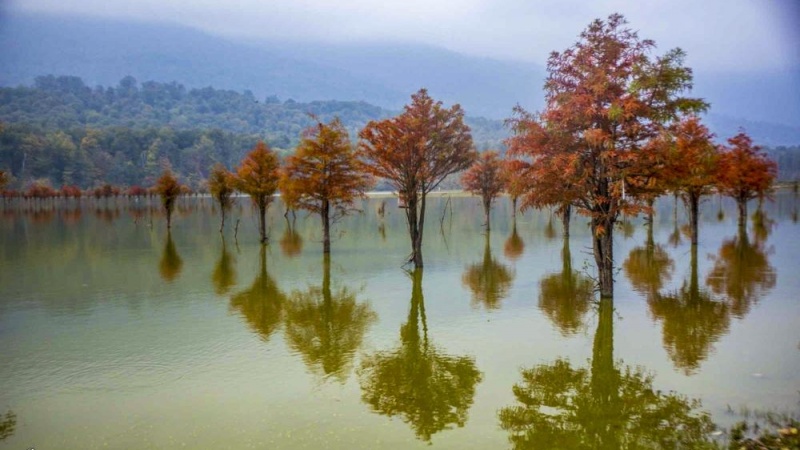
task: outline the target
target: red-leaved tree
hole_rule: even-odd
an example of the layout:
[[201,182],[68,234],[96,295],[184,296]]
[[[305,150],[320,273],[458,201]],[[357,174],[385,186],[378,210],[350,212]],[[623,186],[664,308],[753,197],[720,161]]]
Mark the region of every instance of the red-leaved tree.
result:
[[482,153],[471,167],[462,176],[461,183],[465,190],[473,194],[481,197],[483,207],[485,215],[485,226],[487,231],[491,230],[490,223],[490,213],[492,204],[497,197],[503,192],[505,185],[503,175],[503,166],[502,161],[496,151],[487,151]]
[[777,164],[768,158],[760,146],[754,145],[751,138],[745,132],[741,132],[728,140],[730,147],[723,147],[719,168],[720,172],[719,177],[720,191],[736,201],[739,212],[739,226],[744,227],[746,223],[748,201],[757,197],[762,197],[767,195],[777,175]]
[[411,240],[412,252],[410,260],[418,268],[423,268],[422,245],[427,194],[438,187],[448,175],[464,170],[470,166],[475,157],[470,130],[463,120],[463,109],[457,104],[448,109],[430,97],[424,88],[412,96],[412,103],[405,106],[403,113],[393,118],[380,121],[372,121],[360,132],[359,155],[370,174],[384,179],[392,185],[406,203],[406,215]]

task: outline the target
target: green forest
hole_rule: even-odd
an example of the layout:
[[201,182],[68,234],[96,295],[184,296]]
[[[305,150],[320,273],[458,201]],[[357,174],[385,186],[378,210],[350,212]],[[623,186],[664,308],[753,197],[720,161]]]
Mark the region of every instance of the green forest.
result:
[[[250,91],[238,92],[211,88],[189,89],[176,82],[162,83],[151,81],[140,83],[132,77],[125,77],[115,87],[87,86],[80,77],[47,75],[36,78],[34,85],[0,89],[0,169],[11,175],[9,188],[23,189],[35,180],[49,184],[55,188],[65,185],[89,188],[108,183],[121,186],[150,186],[164,168],[170,168],[180,176],[184,184],[195,190],[201,190],[212,166],[218,161],[230,169],[261,139],[283,156],[293,153],[304,129],[314,123],[313,115],[325,123],[338,116],[354,141],[357,134],[369,121],[390,117],[397,113],[364,102],[342,101],[319,101],[303,103],[289,99],[282,101],[273,96],[258,100]],[[504,150],[503,141],[511,134],[501,121],[467,116],[466,121],[478,150],[495,149]],[[800,146],[768,148],[768,153],[779,165],[779,181],[800,179]]]

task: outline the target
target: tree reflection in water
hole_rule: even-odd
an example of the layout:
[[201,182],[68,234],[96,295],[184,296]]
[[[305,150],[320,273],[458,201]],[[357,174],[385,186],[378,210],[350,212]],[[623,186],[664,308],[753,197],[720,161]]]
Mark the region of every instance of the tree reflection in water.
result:
[[286,303],[286,296],[279,288],[267,271],[266,256],[266,246],[261,245],[259,272],[249,289],[239,292],[231,297],[230,304],[231,309],[238,312],[255,332],[264,340],[268,340],[281,324],[283,317],[284,307]]
[[562,272],[545,276],[540,282],[539,307],[559,329],[562,335],[568,336],[578,331],[583,323],[583,318],[588,311],[593,300],[594,284],[590,278],[573,269],[569,242],[569,238],[564,238],[562,253]]
[[503,408],[498,413],[501,428],[509,433],[509,439],[514,449],[694,449],[715,448],[707,435],[715,428],[707,413],[698,411],[700,403],[675,393],[666,393],[653,389],[653,377],[640,369],[613,363],[613,299],[601,299],[599,306],[599,320],[593,347],[593,355],[590,368],[574,368],[569,361],[560,359],[551,364],[538,365],[522,371],[522,381],[512,387],[517,404]]
[[691,274],[688,282],[684,281],[680,289],[664,294],[658,293],[647,298],[651,313],[655,319],[663,321],[663,345],[674,365],[688,375],[695,373],[707,356],[713,345],[724,334],[728,332],[730,320],[730,309],[726,303],[717,299],[707,290],[700,286],[698,273],[697,246],[691,246]]
[[652,224],[647,224],[647,238],[645,246],[640,246],[632,249],[627,259],[623,264],[623,269],[635,291],[645,295],[648,299],[654,297],[662,288],[665,282],[670,279],[674,268],[674,263],[665,249],[660,245],[655,244],[653,236]]
[[368,303],[358,303],[355,291],[342,287],[332,291],[330,269],[330,254],[325,254],[323,262],[323,278],[321,286],[311,286],[305,291],[295,291],[291,294],[286,311],[286,334],[289,345],[296,351],[300,353],[309,370],[324,377],[332,376],[344,383],[347,378],[354,354],[360,346],[364,335],[369,326],[375,322],[377,316]]
[[159,271],[161,276],[165,281],[170,282],[174,281],[177,278],[181,271],[183,263],[182,259],[177,251],[170,232],[168,231],[166,240],[159,266]]
[[12,411],[8,411],[4,416],[0,415],[0,441],[4,440],[13,435],[14,434],[17,422],[17,418],[16,414]]
[[287,225],[282,236],[281,237],[279,243],[282,253],[290,258],[298,255],[301,253],[303,245],[303,240],[301,235],[297,232],[293,219],[291,223],[287,217]]
[[504,245],[504,255],[510,260],[515,261],[519,259],[522,255],[524,251],[525,246],[524,242],[519,235],[517,231],[516,220],[514,220],[512,227],[512,233],[507,239]]
[[467,266],[462,276],[462,283],[472,291],[472,306],[482,305],[489,310],[499,308],[502,301],[507,295],[515,275],[513,270],[493,258],[491,251],[489,234],[487,232],[485,241],[483,261]]
[[423,269],[415,269],[411,275],[413,281],[411,303],[408,320],[400,329],[401,345],[393,350],[381,351],[365,357],[358,371],[362,392],[362,399],[373,411],[390,417],[399,416],[412,427],[417,437],[424,441],[430,441],[432,434],[456,426],[461,427],[466,423],[468,410],[472,404],[476,385],[483,379],[472,357],[449,355],[429,342],[422,286]]
[[223,237],[222,242],[222,247],[220,256],[212,273],[212,281],[217,295],[226,295],[230,290],[230,288],[236,284],[236,274],[234,266],[235,260],[227,250],[225,241]]
[[768,256],[774,249],[765,247],[766,233],[751,243],[745,229],[741,227],[736,237],[723,242],[714,261],[714,265],[706,280],[712,291],[716,294],[725,296],[730,306],[731,312],[736,318],[743,318],[754,304],[768,291],[775,287],[777,276],[776,271],[769,261]]

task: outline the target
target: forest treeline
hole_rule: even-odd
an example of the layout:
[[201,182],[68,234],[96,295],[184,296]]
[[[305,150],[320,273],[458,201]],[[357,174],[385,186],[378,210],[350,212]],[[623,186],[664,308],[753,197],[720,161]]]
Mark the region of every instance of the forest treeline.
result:
[[[370,121],[391,117],[393,112],[363,102],[323,101],[304,103],[270,97],[258,100],[248,90],[242,93],[211,88],[187,89],[179,83],[138,82],[132,77],[123,78],[116,87],[89,87],[78,77],[49,75],[37,78],[33,87],[0,88],[0,167],[13,175],[16,185],[21,188],[31,180],[48,179],[53,186],[74,185],[86,188],[105,183],[126,186],[151,184],[164,166],[168,165],[192,188],[199,189],[214,163],[219,162],[228,167],[235,165],[258,140],[263,140],[281,155],[290,154],[299,142],[303,130],[316,122],[310,114],[326,122],[338,117],[353,137]],[[508,133],[501,121],[478,118],[465,118],[478,149],[498,148]]]

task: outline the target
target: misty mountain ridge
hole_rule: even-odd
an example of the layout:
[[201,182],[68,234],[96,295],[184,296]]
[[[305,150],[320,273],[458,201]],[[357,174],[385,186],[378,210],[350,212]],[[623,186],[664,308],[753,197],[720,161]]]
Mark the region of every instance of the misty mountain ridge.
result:
[[[514,105],[519,104],[531,110],[541,109],[545,74],[543,67],[533,64],[474,57],[428,46],[409,44],[333,44],[237,41],[211,35],[185,27],[107,20],[39,15],[8,15],[0,18],[0,86],[31,85],[35,77],[48,74],[74,75],[82,78],[86,84],[112,86],[129,74],[140,81],[178,82],[189,88],[209,87],[251,93],[258,101],[270,97],[301,102],[333,100],[363,101],[390,111],[399,111],[409,100],[409,95],[424,85],[434,98],[447,104],[460,103],[469,116],[484,116],[496,121],[510,116]],[[721,141],[731,136],[742,126],[762,145],[791,145],[800,142],[800,101],[796,101],[800,77],[796,72],[745,76],[733,74],[696,74],[693,95],[705,98],[713,105],[706,120]],[[759,86],[757,92],[747,86]]]

